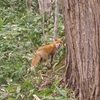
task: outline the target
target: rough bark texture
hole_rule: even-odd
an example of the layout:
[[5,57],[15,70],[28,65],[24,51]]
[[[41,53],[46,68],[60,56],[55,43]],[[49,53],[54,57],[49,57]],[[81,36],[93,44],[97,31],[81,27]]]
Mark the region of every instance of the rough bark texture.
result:
[[67,56],[66,63],[66,83],[68,87],[72,88],[75,92],[76,96],[78,96],[79,100],[100,100],[100,0],[61,0],[64,19],[65,28],[66,42],[66,53],[67,51],[66,58]]

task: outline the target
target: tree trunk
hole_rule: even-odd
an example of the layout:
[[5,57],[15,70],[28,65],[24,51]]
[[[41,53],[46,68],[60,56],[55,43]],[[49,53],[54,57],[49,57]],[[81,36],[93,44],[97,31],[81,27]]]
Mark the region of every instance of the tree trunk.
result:
[[46,45],[47,41],[47,32],[45,30],[45,13],[49,14],[50,16],[52,9],[52,4],[51,0],[38,0],[39,5],[39,9],[40,13],[42,16],[42,29],[43,33],[44,45]]
[[62,4],[62,8],[64,19],[65,30],[66,44],[66,82],[67,86],[71,88],[75,91],[75,95],[78,96],[79,100],[100,100],[100,0],[61,0]]
[[28,10],[31,11],[32,9],[31,10],[31,5],[30,0],[26,0],[26,5]]
[[55,40],[57,36],[58,28],[58,17],[59,9],[58,0],[55,0],[55,20],[54,27],[54,31],[53,40]]
[[39,6],[39,10],[41,14],[45,12],[49,13],[49,15],[52,9],[52,4],[51,0],[38,0]]

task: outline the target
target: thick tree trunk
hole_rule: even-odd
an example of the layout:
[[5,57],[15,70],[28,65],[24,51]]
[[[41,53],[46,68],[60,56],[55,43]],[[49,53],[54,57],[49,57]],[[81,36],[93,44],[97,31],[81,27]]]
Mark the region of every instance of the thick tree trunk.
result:
[[61,0],[64,19],[65,28],[66,42],[66,53],[67,51],[66,58],[67,56],[66,63],[66,68],[67,66],[66,75],[66,83],[68,87],[72,88],[75,92],[75,93],[79,98],[79,100],[100,100],[100,1],[98,0]]

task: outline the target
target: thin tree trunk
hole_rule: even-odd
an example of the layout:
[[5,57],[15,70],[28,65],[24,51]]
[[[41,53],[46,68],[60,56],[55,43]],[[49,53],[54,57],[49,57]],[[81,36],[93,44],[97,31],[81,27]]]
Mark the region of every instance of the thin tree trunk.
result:
[[31,8],[31,4],[30,0],[26,0],[26,5],[28,10],[31,11],[32,9]]
[[80,97],[79,98],[79,100],[100,100],[100,1],[98,0],[61,0],[62,4],[62,8],[63,12],[65,29],[66,41],[66,64],[66,83],[68,87],[72,88],[75,92],[76,96]]
[[58,28],[58,17],[59,9],[58,0],[55,0],[55,17],[54,30],[54,34],[53,39],[55,40],[57,36]]
[[50,13],[52,9],[51,5],[52,7],[52,3],[51,0],[38,0],[39,6],[39,10],[41,15],[43,12],[46,12],[50,14]]
[[50,15],[52,9],[51,5],[52,7],[52,3],[51,0],[38,0],[39,5],[39,9],[40,13],[42,16],[42,29],[43,33],[44,45],[46,44],[47,40],[47,32],[45,32],[45,19],[44,21],[45,17],[45,13],[48,13]]
[[43,1],[43,7],[41,15],[42,13],[42,28],[44,40],[44,45],[46,45],[46,33],[44,29],[45,28],[44,25],[45,21],[44,20],[44,0]]

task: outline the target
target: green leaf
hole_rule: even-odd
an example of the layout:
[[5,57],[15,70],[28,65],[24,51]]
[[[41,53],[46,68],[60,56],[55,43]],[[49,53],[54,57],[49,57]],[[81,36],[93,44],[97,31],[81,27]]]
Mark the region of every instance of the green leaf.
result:
[[23,89],[30,85],[31,85],[30,80],[28,79],[21,85],[21,89]]
[[11,86],[9,86],[5,89],[8,90],[10,92],[15,92],[16,90],[16,88]]
[[50,89],[46,89],[40,92],[37,92],[38,97],[39,96],[43,95],[47,96],[52,94],[53,90],[54,89],[48,88]]
[[62,88],[59,88],[56,86],[57,93],[58,91],[62,96],[67,97],[66,92],[67,91],[60,89]]

